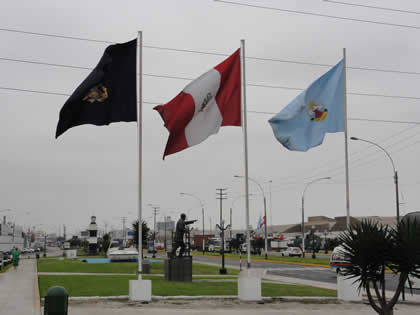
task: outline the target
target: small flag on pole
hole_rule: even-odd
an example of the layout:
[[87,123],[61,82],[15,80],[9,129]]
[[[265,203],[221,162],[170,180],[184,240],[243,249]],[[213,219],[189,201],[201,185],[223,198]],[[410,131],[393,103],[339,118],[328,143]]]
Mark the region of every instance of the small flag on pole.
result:
[[99,63],[89,75],[73,93],[63,106],[61,110],[56,132],[56,139],[70,128],[84,124],[103,125],[108,125],[113,122],[129,122],[137,120],[136,99],[136,48],[137,40],[133,40],[125,43],[112,45],[107,47]]
[[257,232],[259,232],[263,231],[263,230],[265,226],[265,216],[261,217],[261,215],[258,220],[257,227]]
[[323,141],[325,133],[332,133],[344,131],[344,62],[342,59],[340,62],[314,82],[281,111],[269,120],[275,136],[280,143],[289,150],[298,151],[306,151],[313,147],[320,145]]
[[168,155],[181,151],[189,147],[199,144],[213,134],[217,133],[221,126],[241,126],[241,106],[240,99],[241,95],[240,66],[240,49],[217,66],[207,72],[186,86],[176,97],[166,104],[157,106],[153,108],[159,112],[170,134],[168,139],[163,158]]

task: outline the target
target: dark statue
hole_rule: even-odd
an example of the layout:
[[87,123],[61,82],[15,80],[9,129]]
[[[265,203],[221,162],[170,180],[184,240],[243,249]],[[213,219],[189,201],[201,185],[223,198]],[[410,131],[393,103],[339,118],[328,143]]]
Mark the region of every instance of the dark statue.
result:
[[182,213],[176,225],[176,229],[174,243],[171,254],[173,258],[174,257],[176,256],[176,250],[180,247],[179,257],[182,257],[185,251],[184,235],[188,229],[187,225],[189,225],[197,221],[197,220],[186,221],[186,214]]

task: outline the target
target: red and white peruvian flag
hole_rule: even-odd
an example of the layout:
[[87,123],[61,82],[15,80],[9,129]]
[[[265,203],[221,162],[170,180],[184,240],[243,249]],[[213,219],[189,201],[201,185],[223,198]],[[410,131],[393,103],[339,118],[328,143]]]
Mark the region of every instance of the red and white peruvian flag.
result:
[[216,134],[221,126],[241,126],[241,110],[240,99],[241,95],[240,76],[240,50],[238,49],[235,53],[218,65],[187,85],[176,97],[166,104],[157,106],[154,109],[158,111],[164,121],[166,127],[170,133],[163,157],[183,150],[189,147],[199,144],[213,134]]

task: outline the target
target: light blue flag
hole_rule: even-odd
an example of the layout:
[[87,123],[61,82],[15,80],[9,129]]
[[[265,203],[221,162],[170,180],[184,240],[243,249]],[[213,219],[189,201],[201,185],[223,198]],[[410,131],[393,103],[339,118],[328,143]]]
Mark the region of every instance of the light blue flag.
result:
[[275,136],[279,142],[289,150],[298,151],[306,151],[313,147],[320,145],[323,141],[325,133],[332,133],[344,131],[344,62],[342,59],[340,62],[314,82],[282,110],[269,120]]
[[257,232],[260,232],[261,231],[262,221],[262,217],[260,216],[258,220],[257,227]]

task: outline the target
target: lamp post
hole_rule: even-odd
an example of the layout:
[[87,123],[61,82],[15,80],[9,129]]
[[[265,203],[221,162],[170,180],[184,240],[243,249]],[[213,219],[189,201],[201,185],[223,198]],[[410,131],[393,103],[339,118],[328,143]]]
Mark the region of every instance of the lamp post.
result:
[[328,253],[327,242],[327,238],[328,230],[325,230],[324,233],[324,251],[326,255]]
[[[237,196],[237,197],[233,199],[230,210],[230,237],[232,241],[232,211],[236,202],[237,201],[241,198],[247,196],[245,195],[241,195]],[[249,196],[252,196],[252,194],[249,194]]]
[[312,236],[312,258],[314,259],[316,258],[315,253],[315,226],[312,226],[311,232]]
[[[264,206],[264,215],[265,221],[264,219],[265,233],[265,258],[267,261],[268,257],[268,250],[267,227],[267,222],[266,203],[266,197],[264,191],[264,190],[260,184],[254,179],[250,177],[248,177],[248,179],[255,183],[259,187],[261,191],[263,196]],[[244,178],[244,176],[235,175],[234,177],[237,178]]]
[[194,198],[199,201],[202,209],[202,247],[203,255],[205,252],[205,228],[204,223],[205,225],[204,218],[204,205],[200,198],[192,194],[188,193],[181,192],[180,195],[185,196],[189,196]]
[[302,221],[301,223],[302,237],[302,257],[305,257],[305,245],[304,218],[304,196],[306,191],[310,185],[316,182],[323,180],[331,179],[331,177],[323,177],[314,180],[306,184],[304,188],[301,200]]
[[383,151],[388,157],[392,165],[392,166],[394,173],[394,179],[396,198],[396,212],[397,222],[399,222],[400,213],[399,210],[399,196],[398,177],[398,173],[395,167],[394,161],[393,160],[390,155],[383,147],[378,144],[371,141],[355,137],[350,137],[351,140],[357,141],[361,141],[366,142],[377,147]]

